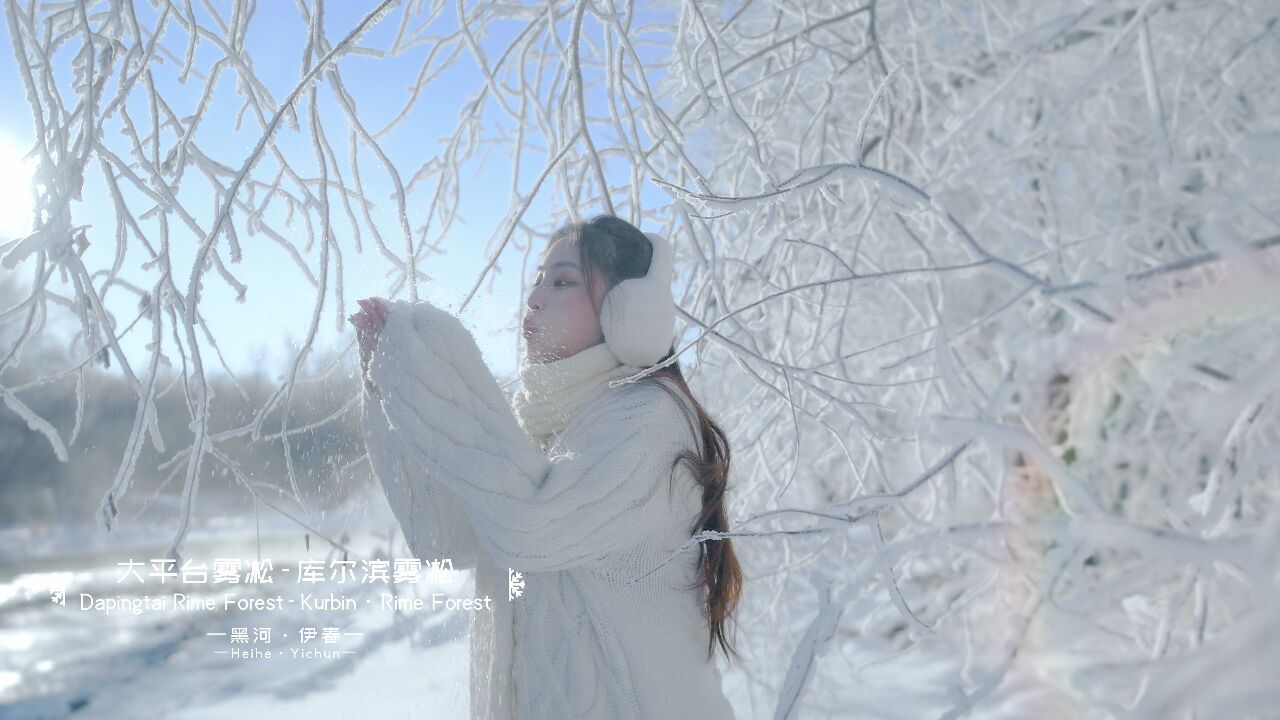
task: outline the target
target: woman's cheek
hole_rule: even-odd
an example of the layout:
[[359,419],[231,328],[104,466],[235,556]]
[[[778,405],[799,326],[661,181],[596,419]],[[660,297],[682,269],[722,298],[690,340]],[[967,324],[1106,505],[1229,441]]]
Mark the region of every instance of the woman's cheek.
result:
[[593,309],[588,299],[584,295],[575,305],[573,316],[574,322],[574,332],[579,336],[585,336],[590,334],[592,327],[596,322],[594,316]]

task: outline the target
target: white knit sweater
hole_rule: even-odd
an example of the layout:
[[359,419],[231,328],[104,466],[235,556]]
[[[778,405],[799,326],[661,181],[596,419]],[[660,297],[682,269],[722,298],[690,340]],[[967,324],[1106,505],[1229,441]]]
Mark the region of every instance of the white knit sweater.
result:
[[[707,658],[708,625],[703,613],[705,589],[695,583],[696,544],[663,565],[688,538],[701,505],[701,492],[684,462],[671,472],[678,451],[695,449],[696,429],[681,402],[647,381],[611,387],[608,382],[640,370],[620,363],[603,343],[557,362],[521,365],[522,387],[510,405],[485,365],[473,338],[456,318],[426,302],[390,301],[390,314],[369,364],[361,418],[370,460],[414,555],[425,560],[449,557],[456,568],[475,568],[477,596],[491,596],[493,612],[477,611],[472,622],[471,710],[473,719],[627,718],[661,720],[734,718],[714,661]],[[524,595],[508,601],[507,567],[525,574]]]

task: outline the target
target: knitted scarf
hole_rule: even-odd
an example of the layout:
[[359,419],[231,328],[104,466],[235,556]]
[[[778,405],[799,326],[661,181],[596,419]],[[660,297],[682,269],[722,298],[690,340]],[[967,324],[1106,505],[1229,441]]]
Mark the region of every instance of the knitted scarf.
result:
[[558,433],[590,403],[609,390],[608,381],[638,373],[642,368],[622,364],[603,341],[566,358],[544,363],[521,363],[518,373],[523,385],[512,398],[513,409],[520,424],[534,439],[546,444],[552,435]]

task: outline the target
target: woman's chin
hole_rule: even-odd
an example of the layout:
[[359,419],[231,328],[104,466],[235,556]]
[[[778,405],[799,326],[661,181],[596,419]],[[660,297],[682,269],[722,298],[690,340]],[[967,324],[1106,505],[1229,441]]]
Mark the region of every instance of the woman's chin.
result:
[[546,349],[531,344],[526,351],[526,361],[530,363],[543,363],[554,359]]

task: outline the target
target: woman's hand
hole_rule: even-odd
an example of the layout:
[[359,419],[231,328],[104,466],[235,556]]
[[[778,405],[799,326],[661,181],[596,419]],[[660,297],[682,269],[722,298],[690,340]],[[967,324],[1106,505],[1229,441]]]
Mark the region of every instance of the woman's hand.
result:
[[[366,383],[368,386],[367,373],[369,361],[376,346],[379,334],[383,328],[389,315],[389,310],[383,300],[377,297],[358,300],[362,310],[349,316],[348,320],[356,327],[359,346],[362,371],[366,376]],[[376,392],[376,388],[369,388]]]

